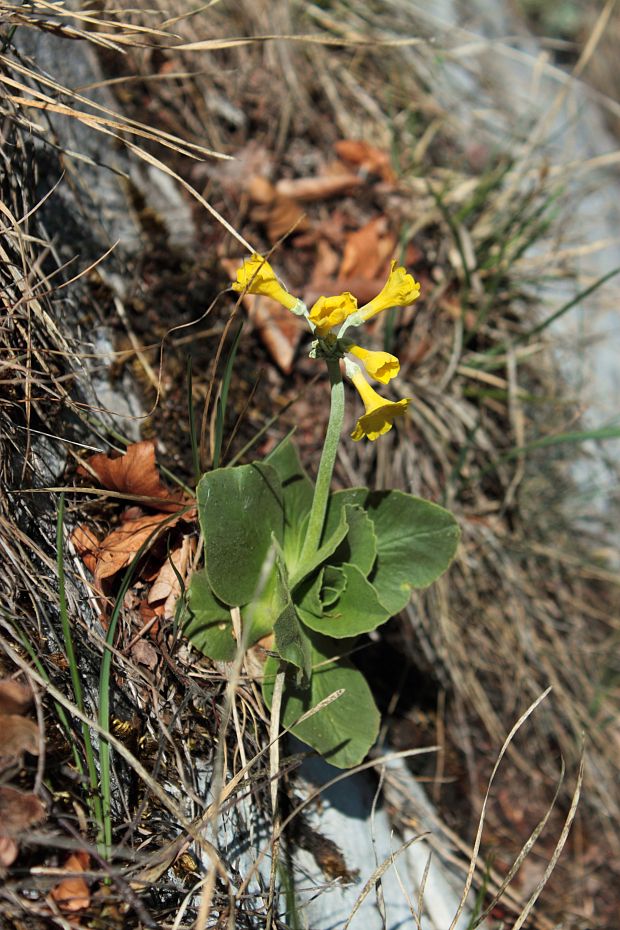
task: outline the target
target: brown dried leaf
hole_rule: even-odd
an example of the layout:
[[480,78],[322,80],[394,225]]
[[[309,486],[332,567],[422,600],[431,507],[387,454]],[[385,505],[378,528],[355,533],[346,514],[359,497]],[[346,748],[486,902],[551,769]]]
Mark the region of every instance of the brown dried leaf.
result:
[[33,696],[31,688],[26,684],[14,679],[4,679],[0,681],[0,714],[24,714],[32,704]]
[[256,177],[249,182],[249,195],[252,201],[256,204],[250,213],[253,221],[264,225],[269,241],[273,244],[287,234],[297,234],[305,232],[310,228],[310,222],[303,210],[296,201],[289,197],[280,194],[272,184],[264,178]]
[[166,513],[158,513],[126,521],[106,536],[99,545],[96,554],[97,563],[93,574],[96,587],[101,590],[103,580],[112,576],[130,564],[143,544],[150,540],[152,542],[178,522],[180,515],[172,516]]
[[348,163],[357,166],[362,170],[370,174],[378,176],[388,183],[395,183],[396,176],[391,166],[388,153],[361,140],[340,140],[335,145],[335,149],[339,158]]
[[275,189],[279,195],[300,202],[310,202],[348,194],[363,184],[363,179],[356,174],[346,173],[344,174],[333,174],[293,179],[282,179],[277,182]]
[[[39,755],[39,729],[36,723],[28,718],[20,715],[2,715],[0,719],[0,770],[20,758],[23,752],[28,752],[34,755]],[[0,830],[2,825],[0,820]]]
[[316,258],[313,270],[311,281],[322,281],[334,277],[337,273],[339,262],[339,257],[338,253],[326,239],[320,238],[317,243]]
[[[303,333],[303,329],[297,317],[273,300],[264,296],[245,293],[242,298],[242,303],[269,353],[281,370],[287,375],[291,372],[296,350]],[[228,275],[234,279],[242,260],[222,259],[222,264]]]
[[181,593],[181,585],[178,577],[184,580],[187,573],[188,563],[193,551],[193,539],[187,535],[183,540],[181,546],[172,552],[161,568],[148,596],[148,604],[154,604],[160,601],[165,601],[164,616],[172,616],[176,602]]
[[35,823],[39,822],[46,817],[46,809],[37,796],[31,793],[26,793],[9,786],[1,786],[0,791],[0,831],[3,836],[15,837]]
[[371,220],[359,229],[347,235],[342,261],[338,278],[354,278],[359,277],[371,280],[382,276],[384,272],[387,279],[388,261],[393,258],[396,247],[396,237],[389,231],[387,217],[379,216]]
[[[158,509],[173,512],[184,505],[179,493],[173,492],[162,483],[157,469],[155,457],[155,444],[151,439],[129,445],[124,455],[114,458],[101,453],[90,457],[87,462],[104,488],[118,492],[153,499]],[[86,469],[80,468],[79,474],[87,474]]]
[[[90,894],[89,887],[85,879],[79,874],[70,874],[59,882],[50,892],[50,896],[56,903],[61,910],[72,913],[88,908],[90,904]],[[64,869],[69,873],[82,873],[90,867],[90,857],[85,851],[77,851],[70,855],[64,865]]]
[[18,846],[14,839],[6,836],[0,835],[0,870],[5,869],[11,866],[17,857],[18,853]]
[[152,671],[156,669],[159,659],[157,652],[153,645],[145,639],[141,638],[134,645],[131,650],[131,657],[136,664],[144,666]]
[[88,571],[94,574],[97,563],[97,554],[99,550],[99,539],[90,528],[85,525],[80,525],[75,528],[71,534],[70,539],[78,555],[83,561]]

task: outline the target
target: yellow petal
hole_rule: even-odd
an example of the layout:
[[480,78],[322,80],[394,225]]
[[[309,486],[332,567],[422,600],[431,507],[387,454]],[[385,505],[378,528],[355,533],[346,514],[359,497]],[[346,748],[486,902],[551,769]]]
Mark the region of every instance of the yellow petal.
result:
[[406,269],[394,260],[391,264],[391,269],[387,282],[379,294],[371,301],[359,310],[361,319],[365,322],[376,314],[392,307],[404,307],[413,303],[420,295],[420,284],[416,282],[411,274],[407,273]]
[[291,311],[298,303],[297,299],[287,291],[279,282],[270,264],[259,254],[255,253],[250,258],[245,260],[237,272],[237,279],[232,285],[233,290],[239,293],[243,292],[270,297]]
[[348,351],[361,360],[369,376],[386,385],[390,380],[398,375],[400,368],[400,364],[398,358],[388,353],[380,351],[371,351],[358,346],[354,345],[349,347]]
[[403,415],[409,403],[407,398],[397,402],[391,402],[385,401],[382,406],[359,418],[351,436],[354,441],[358,441],[365,437],[373,441],[390,430],[396,417]]
[[317,334],[323,338],[333,327],[340,326],[348,316],[357,311],[357,300],[351,293],[347,292],[331,297],[320,297],[311,309],[309,316],[310,322],[314,324]]
[[358,441],[365,437],[373,441],[391,429],[395,418],[403,415],[409,403],[409,399],[403,399],[397,402],[388,401],[380,396],[366,381],[360,371],[350,378],[360,394],[365,406],[365,414],[360,417],[351,436],[354,441]]

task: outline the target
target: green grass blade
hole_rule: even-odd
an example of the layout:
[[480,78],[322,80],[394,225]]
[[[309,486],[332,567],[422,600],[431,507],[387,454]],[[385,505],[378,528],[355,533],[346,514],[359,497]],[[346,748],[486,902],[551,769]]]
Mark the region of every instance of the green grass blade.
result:
[[576,444],[591,440],[596,441],[601,441],[620,438],[620,426],[609,426],[596,429],[581,431],[573,431],[553,436],[548,436],[531,442],[522,447],[516,448],[504,454],[501,458],[506,459],[515,458],[522,454],[541,448],[570,443]]
[[[613,439],[620,439],[620,426],[609,426],[595,429],[580,431],[574,431],[543,437],[526,444],[521,447],[516,447],[507,451],[500,456],[491,464],[477,474],[475,480],[478,481],[497,468],[499,464],[536,450],[566,444],[578,444],[588,441],[603,441]],[[473,478],[467,483],[472,484]]]
[[485,353],[483,358],[469,360],[468,363],[473,367],[486,368],[493,365],[492,360],[495,356],[506,353],[510,349],[525,343],[545,330],[556,321],[614,277],[620,273],[620,265],[599,278],[591,285],[583,290],[531,329],[515,338],[511,343],[503,343],[490,349]]
[[531,338],[542,332],[558,319],[580,302],[594,292],[620,272],[620,265],[598,279],[590,286],[582,291],[539,324],[518,338],[520,342]]

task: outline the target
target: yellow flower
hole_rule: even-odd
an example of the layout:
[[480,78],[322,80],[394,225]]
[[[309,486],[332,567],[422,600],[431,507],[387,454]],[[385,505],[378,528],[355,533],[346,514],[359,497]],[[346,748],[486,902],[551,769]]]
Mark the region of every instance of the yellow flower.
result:
[[394,260],[391,264],[391,269],[387,282],[379,294],[359,310],[359,317],[364,322],[383,310],[393,307],[404,307],[413,303],[420,296],[420,284],[415,281],[412,275],[407,273],[406,269],[402,266],[397,267],[398,263]]
[[246,292],[252,294],[267,296],[275,300],[289,310],[293,310],[298,304],[297,298],[292,295],[279,283],[271,266],[260,254],[254,253],[250,258],[245,260],[237,272],[237,280],[232,285],[233,290],[239,293]]
[[340,295],[329,297],[320,297],[313,306],[308,317],[310,321],[314,325],[319,336],[324,337],[333,327],[341,325],[349,316],[357,311],[357,300],[351,293],[346,292]]
[[347,351],[353,355],[360,359],[370,377],[386,385],[390,380],[398,375],[400,368],[400,364],[398,358],[388,353],[380,351],[370,351],[356,345],[350,345]]
[[355,428],[351,435],[354,441],[360,441],[364,436],[373,441],[391,429],[395,418],[403,415],[409,403],[409,399],[404,399],[397,402],[390,402],[381,397],[367,382],[359,370],[350,377],[353,383],[357,389],[364,403],[366,411],[358,420]]

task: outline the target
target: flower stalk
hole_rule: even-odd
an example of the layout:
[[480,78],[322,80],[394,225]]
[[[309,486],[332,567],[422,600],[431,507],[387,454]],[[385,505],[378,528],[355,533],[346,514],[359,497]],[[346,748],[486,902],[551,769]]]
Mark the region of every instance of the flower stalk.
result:
[[344,384],[338,359],[326,359],[330,382],[331,399],[329,419],[317,476],[313,501],[304,543],[300,557],[300,565],[313,556],[320,547],[338,446],[344,423],[345,399]]

